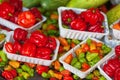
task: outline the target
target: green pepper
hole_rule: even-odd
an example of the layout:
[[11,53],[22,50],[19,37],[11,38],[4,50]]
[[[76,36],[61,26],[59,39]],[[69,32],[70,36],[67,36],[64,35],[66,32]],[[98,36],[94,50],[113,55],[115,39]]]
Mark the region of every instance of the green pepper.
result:
[[72,66],[78,69],[82,68],[81,67],[81,63],[79,62],[77,62]]
[[21,75],[25,78],[23,79],[27,79],[31,76],[26,72],[22,72]]
[[76,45],[80,43],[80,40],[76,39],[72,39],[72,42],[76,44]]
[[17,73],[21,74],[23,71],[21,68],[16,69],[17,71]]
[[98,79],[101,80],[105,80],[107,79],[103,76],[102,76]]
[[86,58],[80,58],[79,61],[81,63],[87,62]]
[[81,53],[78,55],[78,59],[84,58],[85,57],[85,53],[81,52],[83,53]]
[[6,54],[2,51],[0,51],[0,56],[2,59],[3,60],[1,61],[8,62],[8,59]]
[[100,70],[94,70],[93,73],[95,76],[100,76],[101,75],[99,71]]
[[90,61],[97,57],[98,55],[98,53],[93,53],[87,52],[86,57],[87,60]]
[[79,76],[78,76],[74,74],[73,73],[73,78],[76,80],[80,79],[79,78]]
[[22,70],[28,72],[32,69],[28,66],[24,64],[24,65],[21,66]]
[[50,74],[49,74],[45,72],[43,72],[41,76],[44,78],[50,78]]
[[3,61],[1,62],[0,63],[0,67],[4,67],[6,64],[7,63]]
[[25,80],[22,76],[18,76],[13,80]]
[[105,43],[103,46],[102,44],[102,49],[104,54],[106,54],[110,52],[111,50],[110,46],[109,48]]
[[34,75],[34,69],[30,69],[30,71],[28,72],[31,77],[35,76]]
[[72,40],[71,39],[67,39],[68,44],[71,44]]
[[62,71],[66,69],[62,66],[61,65],[59,71]]
[[91,73],[87,75],[86,78],[86,79],[91,80],[93,79],[91,78],[95,76]]
[[95,65],[100,59],[99,55],[98,57],[97,55],[94,59],[88,62],[91,67]]
[[77,61],[78,63],[78,61],[77,57],[74,57],[71,62],[70,64],[73,66]]
[[59,31],[53,30],[48,30],[47,33],[47,35],[52,36],[52,35],[57,36],[59,36]]
[[91,43],[91,39],[89,37],[86,42],[89,46]]

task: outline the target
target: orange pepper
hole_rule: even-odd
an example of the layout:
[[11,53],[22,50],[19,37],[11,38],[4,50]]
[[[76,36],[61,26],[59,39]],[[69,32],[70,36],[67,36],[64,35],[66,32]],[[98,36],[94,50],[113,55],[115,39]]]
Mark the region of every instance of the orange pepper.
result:
[[72,49],[74,47],[77,45],[73,42],[72,41],[70,45]]
[[75,54],[78,56],[82,51],[82,48],[80,47],[75,50]]
[[60,62],[57,60],[54,62],[54,68],[57,70],[59,70],[61,66]]
[[58,37],[59,42],[60,40],[61,45],[66,46],[68,46],[69,45],[66,39],[61,37]]
[[54,13],[50,15],[51,20],[52,19],[54,19],[58,20],[58,14],[57,14]]
[[71,74],[71,72],[67,70],[62,70],[61,73],[63,76],[70,76]]
[[66,63],[70,64],[73,58],[73,57],[72,53],[68,55],[64,60],[65,63],[66,61]]
[[120,22],[115,24],[113,26],[114,29],[120,30]]
[[55,25],[51,24],[49,24],[46,29],[47,30],[57,30],[57,27]]
[[54,73],[55,78],[59,79],[57,80],[62,80],[63,75],[60,73]]
[[98,47],[102,47],[103,43],[99,42],[97,42],[96,46]]

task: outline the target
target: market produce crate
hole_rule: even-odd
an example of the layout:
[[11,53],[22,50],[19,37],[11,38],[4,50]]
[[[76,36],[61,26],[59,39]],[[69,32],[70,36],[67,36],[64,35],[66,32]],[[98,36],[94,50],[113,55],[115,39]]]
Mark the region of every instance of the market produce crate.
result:
[[[10,53],[6,51],[5,45],[4,43],[3,50],[7,55],[8,58],[12,60],[16,60],[19,61],[32,63],[37,64],[48,66],[50,66],[52,62],[56,60],[57,58],[59,46],[60,45],[59,40],[56,39],[57,46],[56,47],[54,51],[54,53],[51,60],[47,60],[33,57],[24,56],[19,54],[11,53]],[[7,36],[6,38],[6,42],[14,42],[13,35],[14,32],[12,31],[10,31]]]
[[62,19],[61,15],[62,17],[61,12],[64,10],[70,10],[70,9],[77,13],[78,14],[84,11],[86,11],[86,9],[71,8],[65,7],[59,7],[58,9],[59,17],[59,21],[58,19],[59,23],[60,35],[61,36],[65,38],[77,39],[82,40],[86,39],[87,37],[91,37],[95,38],[100,39],[104,36],[109,34],[109,30],[108,26],[107,19],[106,15],[102,12],[101,13],[103,14],[104,18],[105,18],[103,23],[102,24],[105,28],[105,32],[103,33],[98,33],[85,31],[81,31],[70,29],[64,28],[63,25]]
[[[113,49],[108,46],[111,50],[108,54],[104,55],[98,62],[85,71],[83,71],[79,69],[78,69],[75,67],[74,67],[71,65],[65,62],[65,60],[71,53],[73,57],[77,57],[75,49],[76,50],[80,48],[81,45],[82,47],[82,44],[87,43],[85,42],[89,39],[93,40],[97,42],[102,42],[94,38],[89,38],[85,40],[70,50],[62,56],[59,58],[59,61],[63,64],[64,68],[70,71],[74,74],[78,75],[80,78],[84,78],[91,72],[99,65],[103,63],[103,62],[107,60],[108,57],[112,54],[113,54]],[[103,41],[102,43],[104,44]],[[79,51],[80,51],[80,50],[79,49]],[[86,54],[87,56],[87,53]],[[80,59],[79,58],[79,60],[80,60]]]
[[[21,26],[10,21],[2,18],[0,16],[0,24],[9,28],[13,30],[15,30],[17,28],[21,28],[30,32],[31,32],[41,27],[42,23],[46,20],[46,17],[42,15],[42,20],[38,22],[34,25],[28,28],[25,28]],[[23,11],[27,11],[28,9],[24,7],[23,6]]]

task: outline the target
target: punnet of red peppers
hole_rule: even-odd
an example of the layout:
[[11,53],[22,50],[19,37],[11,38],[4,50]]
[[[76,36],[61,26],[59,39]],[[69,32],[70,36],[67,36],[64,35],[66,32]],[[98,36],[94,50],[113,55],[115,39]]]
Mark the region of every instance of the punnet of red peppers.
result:
[[5,0],[0,0],[0,80],[120,80],[120,35],[119,37],[120,29],[120,3],[119,5],[120,0],[117,1],[109,0],[62,0],[64,1],[58,0]]

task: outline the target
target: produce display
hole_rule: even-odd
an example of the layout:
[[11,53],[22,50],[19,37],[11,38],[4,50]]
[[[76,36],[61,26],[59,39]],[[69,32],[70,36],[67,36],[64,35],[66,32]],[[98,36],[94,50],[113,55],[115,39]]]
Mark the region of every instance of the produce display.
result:
[[119,80],[120,72],[120,62],[119,58],[120,54],[120,43],[119,39],[120,21],[119,11],[120,4],[113,4],[111,0],[88,0],[90,1],[84,0],[27,0],[0,0],[0,80]]

